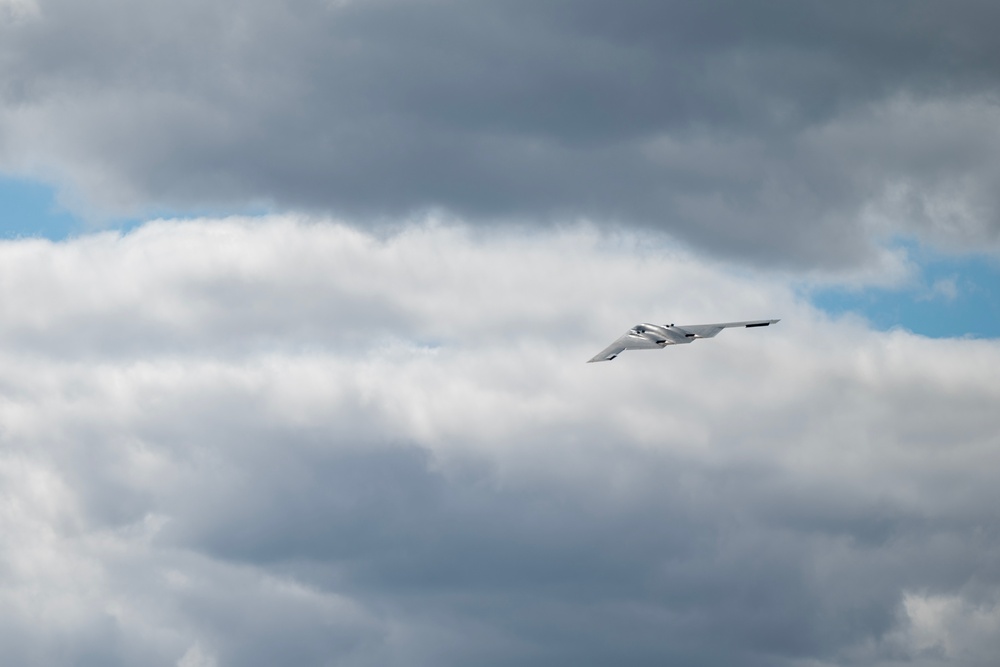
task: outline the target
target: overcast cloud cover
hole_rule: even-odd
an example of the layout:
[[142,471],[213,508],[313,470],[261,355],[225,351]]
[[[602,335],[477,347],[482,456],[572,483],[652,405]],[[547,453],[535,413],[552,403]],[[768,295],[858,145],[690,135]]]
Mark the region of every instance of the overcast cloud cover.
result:
[[[313,666],[650,665],[781,667],[991,667],[1000,653],[1000,381],[1000,341],[875,330],[859,316],[833,317],[808,303],[810,285],[897,285],[920,271],[913,248],[996,258],[1000,228],[996,2],[707,2],[263,0],[0,0],[0,173],[58,186],[61,205],[95,225],[75,238],[0,240],[0,662],[13,665]],[[637,321],[690,323],[780,317],[775,328],[726,331],[715,340],[588,365],[583,362]],[[128,232],[99,230],[119,216],[149,219]],[[966,283],[945,276],[936,298],[954,298]]]
[[997,89],[1000,54],[993,28],[1000,20],[1000,6],[991,0],[806,2],[721,0],[709,2],[534,0],[170,0],[3,0],[0,9],[0,166],[59,183],[66,203],[94,216],[139,215],[154,210],[242,210],[255,206],[337,213],[363,222],[442,208],[472,222],[518,219],[531,225],[582,218],[665,230],[700,247],[753,261],[774,260],[797,266],[853,266],[875,261],[875,246],[900,233],[958,249],[996,250],[1000,228]]

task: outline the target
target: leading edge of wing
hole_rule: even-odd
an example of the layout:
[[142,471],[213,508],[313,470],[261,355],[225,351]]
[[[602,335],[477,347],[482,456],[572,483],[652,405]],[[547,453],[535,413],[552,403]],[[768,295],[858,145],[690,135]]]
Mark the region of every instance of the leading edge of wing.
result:
[[588,361],[587,363],[591,363],[603,361],[611,361],[628,348],[627,340],[628,334],[625,334],[611,344]]
[[588,361],[588,363],[602,361],[611,361],[622,352],[628,349],[660,349],[663,343],[670,344],[665,341],[656,342],[635,334],[634,329],[621,336],[614,342]]

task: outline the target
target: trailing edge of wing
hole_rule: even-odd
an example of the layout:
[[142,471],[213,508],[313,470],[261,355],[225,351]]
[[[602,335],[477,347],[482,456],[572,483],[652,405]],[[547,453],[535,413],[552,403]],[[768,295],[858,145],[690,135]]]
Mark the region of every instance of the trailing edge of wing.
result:
[[726,328],[741,327],[750,328],[768,326],[779,321],[778,319],[772,319],[768,320],[761,320],[695,325],[679,325],[672,328],[684,332],[685,335],[690,337],[705,338],[713,337]]

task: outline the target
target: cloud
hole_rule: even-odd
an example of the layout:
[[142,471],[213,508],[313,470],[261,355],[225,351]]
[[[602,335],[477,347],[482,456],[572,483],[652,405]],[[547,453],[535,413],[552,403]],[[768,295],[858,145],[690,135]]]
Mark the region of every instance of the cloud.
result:
[[609,225],[662,230],[704,250],[749,262],[832,268],[871,264],[887,237],[902,233],[961,250],[997,249],[995,57],[995,6],[981,1],[911,3],[904,17],[887,2],[838,5],[719,2],[701,4],[630,2],[519,3],[379,0],[364,2],[149,2],[49,0],[36,18],[0,27],[0,165],[11,171],[59,182],[65,204],[96,217],[165,210],[244,210],[262,207],[342,215],[370,223],[438,209],[482,225],[514,221],[533,226],[586,219]]
[[960,294],[956,276],[948,277],[935,280],[933,284],[926,288],[923,294],[917,298],[923,300],[942,299],[946,301],[954,301]]
[[217,663],[212,657],[204,652],[200,645],[196,643],[182,656],[181,660],[177,663],[178,667],[214,667]]
[[[62,242],[24,240],[0,242],[0,420],[4,447],[0,456],[0,568],[5,652],[21,664],[305,665],[633,663],[715,665],[913,664],[928,667],[959,658],[974,666],[991,663],[998,591],[994,521],[999,347],[991,340],[931,340],[900,331],[877,333],[852,320],[831,320],[797,299],[793,288],[777,275],[735,270],[652,237],[574,225],[532,236],[429,221],[383,236],[328,220],[276,217],[151,222],[126,235],[105,232]],[[660,352],[628,353],[609,365],[584,361],[635,321],[694,322],[774,316],[783,320],[769,329],[724,332],[718,339]]]
[[0,3],[0,22],[17,22],[32,18],[36,18],[39,14],[39,8],[36,0],[2,0]]
[[970,659],[977,660],[975,656],[996,649],[996,633],[1000,620],[997,607],[992,604],[983,605],[969,602],[957,596],[908,594],[904,600],[904,610],[911,623],[910,630],[912,642],[920,653],[943,664],[956,660]]

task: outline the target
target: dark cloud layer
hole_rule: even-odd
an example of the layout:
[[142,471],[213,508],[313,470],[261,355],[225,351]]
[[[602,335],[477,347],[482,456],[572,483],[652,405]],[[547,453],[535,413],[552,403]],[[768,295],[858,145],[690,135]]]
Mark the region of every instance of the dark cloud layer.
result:
[[270,205],[380,220],[437,207],[478,221],[519,220],[532,224],[576,217],[660,229],[717,252],[753,259],[832,265],[863,263],[885,235],[906,231],[955,248],[996,247],[998,228],[996,152],[998,48],[990,27],[1000,18],[995,3],[985,2],[710,2],[319,2],[93,2],[48,1],[11,3],[0,40],[0,156],[8,168],[59,178],[90,209],[124,212]]

